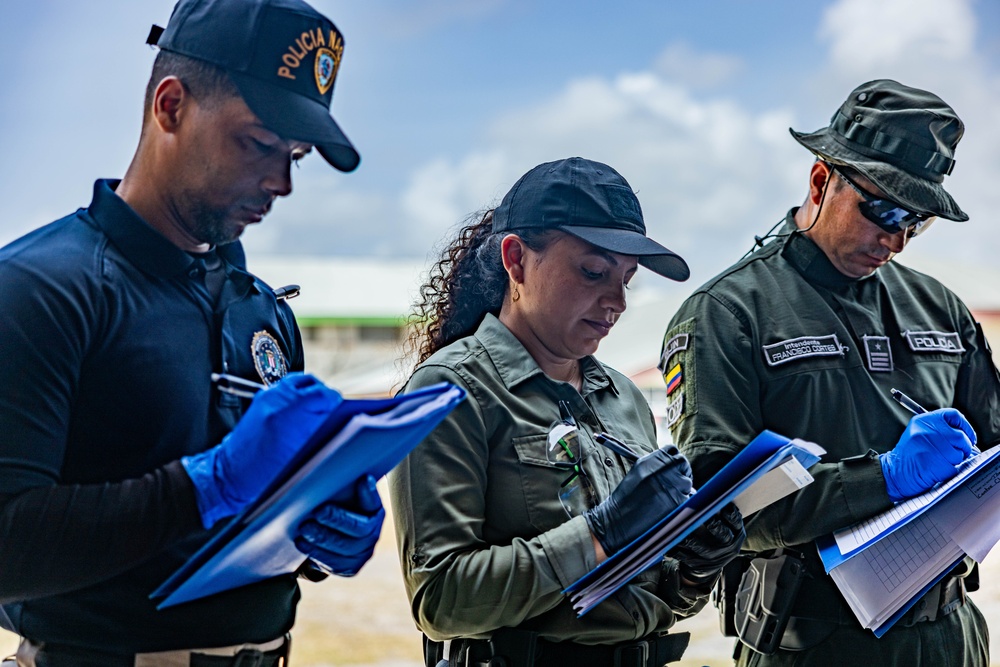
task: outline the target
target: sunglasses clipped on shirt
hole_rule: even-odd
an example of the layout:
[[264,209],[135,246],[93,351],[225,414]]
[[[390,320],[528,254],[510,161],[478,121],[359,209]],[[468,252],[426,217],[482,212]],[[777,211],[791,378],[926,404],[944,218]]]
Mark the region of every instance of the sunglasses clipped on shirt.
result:
[[858,203],[859,210],[863,216],[884,231],[891,234],[905,231],[908,238],[912,238],[924,232],[937,217],[924,214],[913,212],[888,199],[881,198],[864,190],[850,178],[836,165],[829,166],[836,174],[862,197],[863,201]]

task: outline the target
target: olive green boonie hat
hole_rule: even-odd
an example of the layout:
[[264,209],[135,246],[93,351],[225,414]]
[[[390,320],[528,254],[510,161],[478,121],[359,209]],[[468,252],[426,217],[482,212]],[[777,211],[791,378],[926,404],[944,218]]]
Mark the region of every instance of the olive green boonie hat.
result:
[[889,198],[913,212],[937,216],[960,222],[969,218],[942,186],[944,179],[954,168],[954,151],[964,132],[964,124],[951,107],[933,93],[909,87],[892,80],[882,79],[868,82],[856,88],[833,116],[829,126],[812,133],[790,132],[795,139],[822,160],[855,169],[880,188]]

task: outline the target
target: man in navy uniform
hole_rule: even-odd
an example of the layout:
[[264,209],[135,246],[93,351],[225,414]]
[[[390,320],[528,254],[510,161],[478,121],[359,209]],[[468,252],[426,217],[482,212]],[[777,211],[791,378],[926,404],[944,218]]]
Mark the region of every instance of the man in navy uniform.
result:
[[[299,591],[294,575],[278,577],[158,612],[148,595],[219,529],[219,521],[244,509],[300,448],[337,403],[336,393],[304,373],[301,338],[290,309],[268,286],[247,271],[239,237],[247,225],[260,222],[277,198],[291,194],[290,166],[313,149],[340,171],[353,171],[360,157],[328,111],[345,41],[333,23],[300,0],[180,0],[165,31],[154,26],[148,41],[160,47],[147,88],[142,132],[134,158],[121,181],[97,180],[90,206],[43,227],[0,250],[0,342],[6,370],[0,394],[0,625],[22,636],[17,665],[279,665],[285,660]],[[308,557],[309,575],[354,574],[372,554],[384,514],[373,478],[359,480],[351,500],[323,504],[298,529],[296,544]],[[241,376],[270,386],[251,401],[218,391],[209,381],[212,372]]]

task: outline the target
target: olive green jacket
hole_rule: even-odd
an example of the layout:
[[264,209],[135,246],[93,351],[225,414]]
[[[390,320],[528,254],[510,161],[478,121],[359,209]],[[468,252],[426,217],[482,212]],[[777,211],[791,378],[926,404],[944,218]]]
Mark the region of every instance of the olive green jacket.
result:
[[[816,442],[829,453],[810,470],[816,482],[747,519],[747,549],[755,551],[808,544],[814,539],[891,507],[877,454],[893,448],[912,415],[890,397],[890,388],[898,388],[928,409],[954,406],[968,418],[978,434],[981,449],[1000,442],[1000,379],[980,327],[959,298],[934,279],[892,261],[862,280],[843,276],[811,240],[797,232],[763,248],[699,288],[678,310],[665,336],[661,365],[666,376],[679,372],[683,378],[667,398],[672,438],[691,461],[698,486],[763,429]],[[783,232],[795,229],[790,211]]]
[[570,519],[557,497],[567,471],[548,462],[546,441],[550,428],[560,420],[558,401],[566,401],[581,430],[583,465],[600,501],[607,497],[625,475],[629,463],[594,443],[593,434],[604,430],[624,441],[640,456],[656,448],[655,426],[648,404],[629,379],[589,357],[583,359],[583,392],[546,376],[524,347],[498,319],[488,314],[476,333],[439,350],[416,370],[405,389],[409,390],[445,381],[465,388],[469,397],[389,476],[391,500],[405,584],[417,627],[434,640],[462,637],[486,637],[499,627],[519,627],[536,631],[549,640],[601,644],[623,642],[667,630],[677,617],[696,613],[705,603],[705,595],[679,588],[676,561],[669,559],[642,575],[580,619],[562,590],[597,565],[590,531],[583,516]]

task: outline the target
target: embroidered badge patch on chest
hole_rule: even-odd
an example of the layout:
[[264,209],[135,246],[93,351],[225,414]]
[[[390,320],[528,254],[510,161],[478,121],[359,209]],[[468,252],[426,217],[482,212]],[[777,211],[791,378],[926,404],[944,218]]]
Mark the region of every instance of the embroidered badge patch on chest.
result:
[[827,356],[844,356],[845,349],[840,343],[835,333],[824,336],[804,336],[786,340],[776,343],[762,346],[765,361],[770,366],[776,366],[793,361],[812,357]]
[[954,332],[924,331],[907,331],[902,334],[912,352],[959,354],[963,353],[965,349],[958,333]]
[[255,367],[259,375],[265,384],[269,386],[277,382],[287,374],[288,370],[287,362],[276,339],[269,333],[265,331],[259,331],[254,334],[251,345],[251,351]]
[[874,372],[887,372],[893,370],[893,362],[889,340],[888,336],[866,336],[862,337],[863,344],[866,355],[868,370]]

